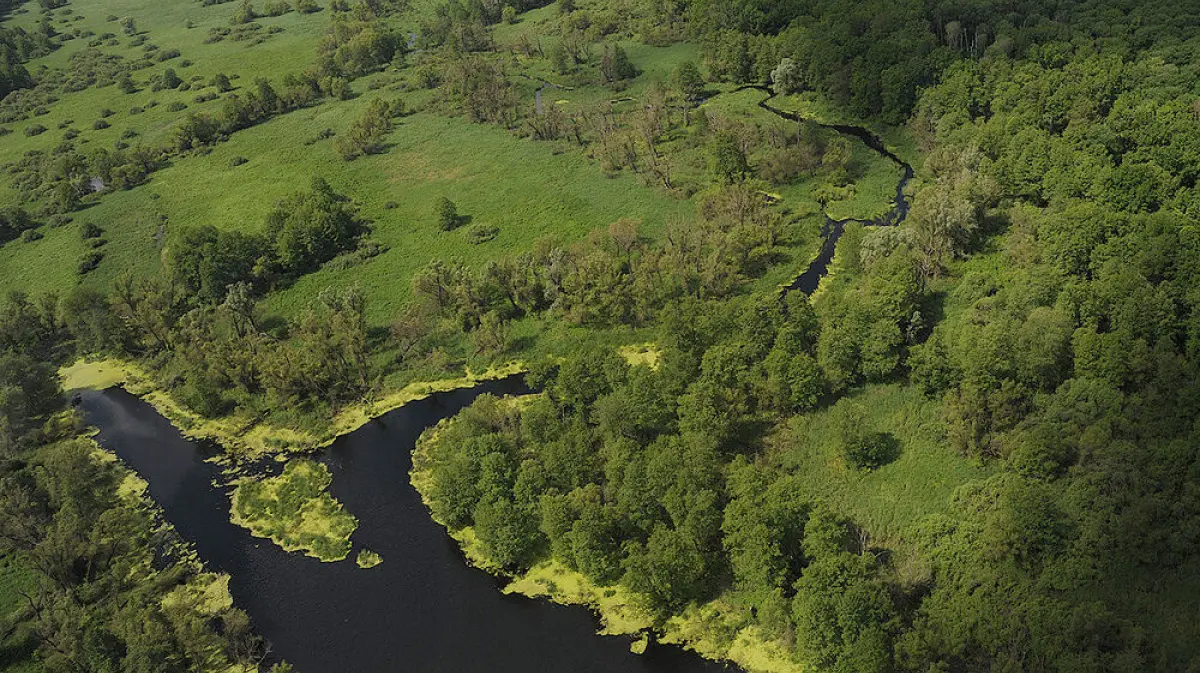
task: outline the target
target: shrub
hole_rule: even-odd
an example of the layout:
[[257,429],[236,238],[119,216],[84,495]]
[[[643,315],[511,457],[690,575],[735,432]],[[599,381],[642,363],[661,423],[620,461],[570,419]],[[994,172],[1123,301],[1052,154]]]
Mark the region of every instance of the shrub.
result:
[[467,230],[467,238],[469,243],[478,245],[492,240],[498,235],[499,227],[482,223],[470,225]]
[[168,112],[180,112],[187,109],[187,105],[181,102],[176,101],[169,104],[167,108]]
[[877,468],[890,462],[896,458],[899,452],[898,444],[894,437],[887,433],[870,431],[866,413],[861,405],[848,401],[841,401],[833,410],[833,422],[840,455],[850,467],[860,470],[869,470]]
[[40,135],[46,131],[46,127],[40,124],[35,124],[25,128],[24,132],[27,137],[32,137]]
[[80,230],[81,239],[86,240],[98,238],[103,234],[103,231],[97,224],[90,222],[81,223]]
[[29,243],[43,238],[43,234],[34,229],[28,229],[22,232],[21,237],[22,242]]
[[85,253],[80,260],[78,268],[78,273],[83,276],[96,269],[104,258],[104,254],[100,251],[96,250],[92,250]]
[[230,164],[231,167],[235,167],[243,165],[248,163],[248,158],[241,156],[236,156],[231,159]]
[[93,124],[93,130],[102,130],[110,128],[110,123],[103,119],[97,119]]
[[443,196],[437,203],[435,209],[438,224],[441,230],[448,231],[457,227],[460,221],[456,206],[451,200]]

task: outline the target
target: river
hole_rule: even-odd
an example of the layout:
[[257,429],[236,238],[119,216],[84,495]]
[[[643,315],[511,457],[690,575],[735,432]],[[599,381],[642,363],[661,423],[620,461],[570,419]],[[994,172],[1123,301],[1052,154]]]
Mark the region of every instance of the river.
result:
[[527,391],[518,377],[432,396],[406,405],[341,438],[316,456],[333,472],[332,493],[361,521],[352,541],[381,554],[385,562],[373,569],[359,569],[351,558],[339,563],[326,563],[284,550],[230,522],[228,490],[214,485],[222,481],[219,469],[204,459],[218,453],[215,445],[187,440],[148,404],[119,388],[81,393],[79,404],[88,423],[100,429],[98,440],[149,482],[149,492],[182,537],[192,543],[209,569],[230,574],[230,589],[236,604],[251,616],[255,628],[272,646],[272,659],[287,659],[301,673],[700,673],[733,670],[675,647],[651,644],[644,656],[629,652],[630,638],[598,636],[596,618],[586,609],[502,594],[496,578],[468,566],[455,543],[432,518],[409,481],[412,450],[421,431],[456,413],[482,393],[511,394]]
[[[597,622],[589,610],[501,594],[499,580],[467,565],[456,543],[432,519],[409,480],[411,452],[421,432],[462,409],[482,393],[511,394],[527,391],[519,378],[515,377],[414,401],[337,440],[317,456],[333,473],[332,492],[361,522],[353,538],[356,549],[364,547],[382,554],[384,564],[364,571],[351,560],[330,564],[284,550],[230,522],[229,497],[218,468],[205,460],[219,452],[213,444],[188,440],[151,406],[120,388],[82,392],[79,401],[88,423],[100,429],[98,440],[149,482],[149,492],[182,537],[192,543],[208,568],[231,575],[230,590],[236,604],[247,612],[272,649],[270,660],[286,659],[302,673],[709,673],[736,670],[670,646],[651,645],[643,656],[629,652],[630,638],[596,636]],[[846,224],[857,221],[867,226],[897,225],[909,212],[904,190],[914,170],[885,147],[881,139],[862,127],[822,124],[827,128],[855,138],[904,169],[892,210],[878,220],[825,220],[822,249],[807,269],[787,288],[811,294],[826,273]],[[771,107],[772,90],[753,86],[769,94],[759,107],[788,120],[801,121],[797,115]]]
[[902,176],[898,182],[892,208],[881,217],[873,219],[862,219],[850,218],[835,220],[824,214],[825,222],[821,231],[822,245],[817,255],[808,268],[787,286],[787,291],[799,291],[811,295],[817,288],[822,277],[826,275],[835,253],[837,243],[849,223],[858,223],[864,226],[894,226],[906,219],[910,207],[904,190],[915,175],[913,167],[888,149],[882,138],[864,127],[851,125],[822,123],[775,107],[769,103],[777,94],[772,88],[761,85],[746,85],[729,92],[734,93],[754,89],[768,95],[757,104],[760,108],[781,118],[798,123],[807,122],[852,138],[901,168]]

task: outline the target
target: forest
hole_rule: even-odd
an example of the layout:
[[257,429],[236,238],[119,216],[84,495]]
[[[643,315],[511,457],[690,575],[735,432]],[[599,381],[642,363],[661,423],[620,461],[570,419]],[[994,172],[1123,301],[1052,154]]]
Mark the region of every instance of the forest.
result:
[[[472,561],[513,582],[547,570],[582,579],[598,596],[629,595],[647,630],[753,672],[1200,671],[1200,48],[1200,8],[1166,0],[618,0],[242,1],[0,0],[0,276],[7,288],[0,316],[0,671],[267,671],[269,646],[200,560],[73,408],[57,372],[81,358],[133,364],[190,417],[277,429],[281,461],[316,445],[338,418],[407,387],[517,362],[531,394],[482,398],[420,437],[412,482]],[[837,246],[814,292],[795,288],[826,244]]]

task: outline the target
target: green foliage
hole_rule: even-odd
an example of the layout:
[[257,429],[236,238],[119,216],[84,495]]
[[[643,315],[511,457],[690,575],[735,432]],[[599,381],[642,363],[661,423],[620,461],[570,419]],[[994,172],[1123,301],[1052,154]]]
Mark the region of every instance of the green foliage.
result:
[[726,183],[742,180],[751,170],[746,155],[739,138],[729,132],[723,132],[715,135],[712,141],[709,159],[710,172],[719,180]]
[[461,220],[454,202],[448,198],[443,196],[437,202],[435,209],[435,213],[439,228],[443,231],[448,231],[457,227]]
[[843,400],[834,409],[834,424],[839,453],[848,464],[855,469],[866,470],[874,469],[895,459],[899,451],[895,438],[884,433],[871,431],[866,422],[865,410],[855,403]]
[[702,96],[705,84],[703,77],[694,62],[684,61],[672,72],[672,83],[676,90],[686,99],[695,102]]
[[332,477],[325,465],[307,460],[291,460],[285,467],[281,475],[260,480],[250,480],[239,484],[232,494],[232,521],[249,529],[257,536],[271,539],[288,551],[302,551],[323,561],[338,561],[347,557],[351,549],[350,538],[358,523],[327,491]]
[[[5,567],[16,561],[30,573],[20,601],[24,609],[13,613],[11,625],[28,638],[37,655],[38,670],[73,670],[82,664],[93,670],[212,670],[251,665],[263,652],[262,642],[250,631],[248,617],[229,603],[207,599],[211,587],[220,580],[189,559],[182,546],[162,536],[163,528],[154,509],[118,493],[128,473],[115,462],[95,459],[99,448],[91,440],[73,437],[77,426],[66,421],[24,446],[0,467],[0,529],[3,533]],[[14,663],[8,655],[20,656],[24,648],[6,636],[4,645],[5,665]],[[9,567],[0,574],[0,598],[7,598]],[[59,399],[56,381],[50,398]]]
[[174,235],[168,247],[170,267],[188,291],[204,301],[215,302],[224,299],[229,286],[241,282],[254,280],[256,267],[267,250],[266,241],[261,237],[244,234],[238,231],[223,231],[210,227],[183,229]]
[[344,160],[352,160],[360,156],[380,152],[382,140],[392,128],[393,104],[378,97],[367,106],[360,117],[352,124],[348,130],[339,136],[335,142],[335,148]]
[[268,239],[274,241],[278,262],[287,273],[300,274],[311,271],[343,251],[353,248],[358,237],[365,228],[354,207],[346,197],[336,193],[324,179],[318,177],[313,179],[311,190],[295,194],[283,200],[267,215],[265,231]]

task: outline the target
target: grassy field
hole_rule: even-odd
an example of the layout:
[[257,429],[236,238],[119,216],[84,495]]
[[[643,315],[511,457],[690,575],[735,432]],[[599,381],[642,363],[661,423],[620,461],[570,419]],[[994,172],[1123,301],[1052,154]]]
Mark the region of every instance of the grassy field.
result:
[[844,464],[838,454],[831,424],[831,407],[795,417],[790,426],[774,442],[779,461],[790,471],[801,476],[806,491],[868,528],[878,544],[889,546],[900,543],[906,530],[928,514],[942,512],[948,507],[953,490],[964,483],[987,476],[990,472],[979,463],[956,455],[940,439],[940,401],[927,400],[916,388],[891,384],[868,386],[855,392],[850,399],[865,408],[871,431],[892,433],[902,447],[896,460],[875,470],[857,471]]
[[[137,189],[105,195],[98,204],[74,214],[74,224],[42,228],[43,239],[27,243],[16,240],[0,248],[0,269],[10,288],[32,293],[63,292],[80,282],[102,288],[122,272],[161,273],[161,232],[196,225],[256,231],[277,199],[306,187],[317,174],[357,202],[373,225],[373,239],[388,246],[387,252],[358,267],[313,273],[263,301],[267,312],[292,316],[323,287],[357,284],[368,293],[370,323],[384,326],[408,299],[412,274],[432,258],[459,258],[474,266],[527,249],[534,240],[547,235],[569,242],[624,216],[642,222],[642,233],[652,238],[666,223],[694,218],[695,205],[624,172],[609,178],[578,149],[521,139],[500,128],[425,112],[400,119],[384,153],[345,163],[334,153],[331,139],[307,144],[325,129],[341,132],[375,96],[399,97],[417,108],[428,94],[374,90],[395,75],[386,72],[354,82],[358,97],[295,111],[235,134],[210,152],[179,157]],[[180,49],[181,56],[133,75],[139,86],[169,66],[195,84],[189,92],[142,90],[125,95],[110,87],[67,94],[44,115],[15,125],[0,147],[0,162],[14,160],[30,149],[49,150],[61,142],[66,127],[78,130],[85,146],[109,147],[125,135],[136,134],[130,142],[161,140],[188,112],[218,109],[222,100],[196,104],[193,100],[217,72],[229,74],[240,88],[261,76],[275,79],[306,68],[315,58],[315,45],[328,22],[329,11],[260,19],[266,40],[204,44],[210,28],[227,27],[236,2],[206,7],[191,1],[83,0],[73,3],[62,27],[117,33],[121,46],[102,49],[133,58],[141,52],[108,16],[135,17],[139,32],[162,49]],[[659,48],[626,41],[623,45],[642,74],[619,92],[596,86],[549,92],[563,107],[574,108],[617,97],[637,99],[652,82],[664,80],[681,61],[698,59],[697,47],[688,43]],[[802,181],[783,190],[781,206],[793,222],[789,259],[765,283],[780,283],[804,268],[816,248],[821,220],[808,183]],[[851,165],[859,184],[850,200],[830,205],[838,216],[867,217],[887,209],[894,191],[893,166],[857,148]],[[442,195],[452,199],[473,222],[500,228],[495,240],[472,246],[464,229],[441,233],[434,222],[433,205]],[[104,261],[80,281],[76,263],[88,249],[77,229],[85,221],[104,229]],[[524,14],[518,23],[496,27],[497,44],[507,45],[521,33],[542,31],[558,10],[551,6]],[[719,102],[723,113],[770,117],[756,107],[758,92],[747,92]],[[30,70],[67,67],[70,54],[86,47],[87,39],[78,39],[30,65]],[[516,70],[553,80],[544,60],[521,58]],[[703,155],[682,156],[679,174],[705,171]],[[31,11],[12,18],[12,24],[31,27],[40,15]],[[105,107],[112,110],[109,129],[91,129]],[[36,122],[51,130],[29,138],[21,130]],[[0,188],[0,205],[16,200],[6,181]],[[188,104],[187,111],[168,112],[171,103]],[[535,83],[522,92],[532,107]],[[234,168],[238,157],[250,160]]]

